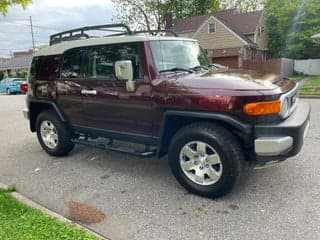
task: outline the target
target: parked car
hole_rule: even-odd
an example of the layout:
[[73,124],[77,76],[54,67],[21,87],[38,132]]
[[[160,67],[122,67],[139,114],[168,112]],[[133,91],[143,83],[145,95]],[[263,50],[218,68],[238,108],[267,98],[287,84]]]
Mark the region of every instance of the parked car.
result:
[[[247,161],[259,165],[282,161],[297,154],[301,149],[309,127],[310,104],[298,100],[298,84],[289,79],[274,75],[245,70],[212,67],[195,40],[170,36],[156,36],[156,30],[144,35],[133,32],[125,25],[113,25],[87,27],[56,34],[50,37],[50,47],[36,52],[33,58],[28,79],[30,88],[27,97],[27,108],[23,112],[25,117],[29,119],[31,132],[36,132],[40,144],[47,153],[54,156],[66,156],[73,148],[76,143],[143,156],[155,155],[160,158],[167,155],[171,169],[178,182],[190,192],[212,198],[222,196],[231,190],[242,170],[242,163]],[[126,30],[122,33],[98,38],[91,38],[85,31],[92,30],[105,30],[114,27],[122,27]],[[144,151],[114,146],[114,140],[127,141],[146,145]],[[109,139],[104,145],[95,138]]]
[[6,78],[0,81],[0,93],[6,93],[7,95],[16,94],[14,93],[19,93],[21,92],[20,88],[20,84],[23,83],[24,80],[20,78]]

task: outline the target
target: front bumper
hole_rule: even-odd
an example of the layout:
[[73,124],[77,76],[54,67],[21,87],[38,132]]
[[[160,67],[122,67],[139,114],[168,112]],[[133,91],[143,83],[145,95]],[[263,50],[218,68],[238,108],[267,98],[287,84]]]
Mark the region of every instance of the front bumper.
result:
[[295,110],[290,117],[283,121],[279,123],[275,124],[258,124],[254,126],[254,148],[255,156],[256,160],[264,162],[278,160],[283,160],[287,158],[291,157],[299,153],[303,145],[304,138],[306,137],[309,128],[311,107],[309,103],[300,102]]

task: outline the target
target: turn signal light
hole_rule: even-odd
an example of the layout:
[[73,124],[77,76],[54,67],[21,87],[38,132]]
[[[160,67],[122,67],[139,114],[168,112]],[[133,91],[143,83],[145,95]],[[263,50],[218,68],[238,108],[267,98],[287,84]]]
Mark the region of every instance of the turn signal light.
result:
[[251,115],[254,116],[272,114],[278,113],[280,112],[281,104],[280,100],[275,100],[277,101],[259,102],[249,103],[245,105],[244,104],[243,110],[247,115]]

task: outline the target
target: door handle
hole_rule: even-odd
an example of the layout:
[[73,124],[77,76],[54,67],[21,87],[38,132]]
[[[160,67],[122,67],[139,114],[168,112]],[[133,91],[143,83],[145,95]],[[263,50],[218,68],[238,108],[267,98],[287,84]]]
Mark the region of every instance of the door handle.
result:
[[81,92],[81,94],[86,95],[97,95],[97,90],[92,90],[82,89]]

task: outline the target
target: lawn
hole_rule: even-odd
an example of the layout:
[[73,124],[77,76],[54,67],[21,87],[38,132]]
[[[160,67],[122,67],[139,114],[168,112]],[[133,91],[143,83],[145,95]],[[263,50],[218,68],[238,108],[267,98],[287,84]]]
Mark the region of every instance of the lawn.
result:
[[295,73],[291,78],[293,80],[297,82],[303,79],[304,78],[308,77],[307,76],[303,74],[299,74]]
[[13,240],[56,240],[60,239],[67,240],[97,240],[97,238],[74,226],[63,223],[51,217],[44,214],[40,211],[29,207],[19,202],[13,197],[11,196],[9,191],[0,189],[0,239]]
[[320,96],[320,76],[312,76],[314,77],[310,77],[308,81],[301,87],[300,92],[301,95],[315,95]]

